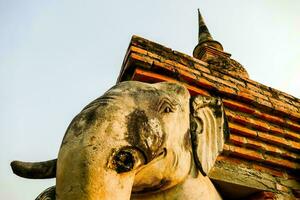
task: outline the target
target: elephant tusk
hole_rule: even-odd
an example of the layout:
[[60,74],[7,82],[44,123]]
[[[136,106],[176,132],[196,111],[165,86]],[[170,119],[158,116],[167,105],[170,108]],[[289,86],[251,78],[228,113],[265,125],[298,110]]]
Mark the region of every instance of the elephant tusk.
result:
[[55,178],[56,176],[56,167],[57,159],[52,159],[54,160],[50,160],[42,162],[29,162],[15,161],[11,162],[11,167],[14,173],[19,176],[25,178],[34,179],[38,179]]

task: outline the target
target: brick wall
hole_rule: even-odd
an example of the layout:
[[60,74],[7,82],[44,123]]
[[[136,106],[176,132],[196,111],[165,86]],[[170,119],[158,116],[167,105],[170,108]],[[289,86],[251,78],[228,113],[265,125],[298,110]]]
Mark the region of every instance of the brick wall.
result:
[[[163,81],[180,82],[186,86],[192,95],[218,96],[222,98],[225,108],[226,115],[228,119],[230,131],[230,136],[224,147],[224,152],[218,159],[219,169],[216,167],[215,174],[212,174],[212,178],[217,178],[218,170],[223,170],[224,166],[230,166],[238,171],[243,170],[251,170],[255,173],[262,173],[258,176],[266,175],[269,182],[269,186],[263,187],[257,186],[258,182],[249,186],[251,186],[270,191],[297,196],[300,190],[299,177],[300,166],[299,162],[300,158],[300,100],[290,95],[246,78],[234,76],[228,73],[224,70],[218,70],[202,61],[171,49],[136,36],[133,36],[124,60],[118,81],[131,80],[135,80],[147,82],[156,82]],[[237,184],[250,184],[239,181]],[[261,176],[256,181],[260,182]]]

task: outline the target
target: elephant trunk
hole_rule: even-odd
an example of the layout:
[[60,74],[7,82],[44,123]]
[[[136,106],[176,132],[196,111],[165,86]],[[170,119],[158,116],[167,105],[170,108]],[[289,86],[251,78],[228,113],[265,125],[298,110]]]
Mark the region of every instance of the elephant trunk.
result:
[[56,195],[56,200],[107,200],[129,200],[135,176],[135,169],[143,164],[144,164],[143,154],[137,149],[130,146],[118,145],[113,148],[107,148],[112,145],[110,142],[101,140],[101,148],[99,144],[76,147],[63,145],[59,154],[57,166]]
[[[130,198],[132,188],[135,174],[131,172],[124,174],[119,174],[113,171],[98,169],[92,167],[88,167],[85,169],[78,171],[78,175],[74,175],[74,177],[68,177],[66,174],[65,177],[70,180],[63,179],[57,180],[56,191],[56,200],[105,200],[129,200]],[[79,179],[75,182],[74,178]],[[86,176],[82,174],[88,174]]]

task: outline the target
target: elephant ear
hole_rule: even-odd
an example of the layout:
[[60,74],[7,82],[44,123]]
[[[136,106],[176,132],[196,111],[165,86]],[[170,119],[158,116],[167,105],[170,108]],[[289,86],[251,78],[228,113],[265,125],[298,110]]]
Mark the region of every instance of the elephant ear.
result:
[[229,134],[228,126],[222,102],[220,98],[199,96],[195,96],[191,101],[191,109],[190,124],[192,144],[193,150],[194,158],[196,165],[199,170],[204,176],[207,175],[214,164],[218,155],[222,152],[225,141]]

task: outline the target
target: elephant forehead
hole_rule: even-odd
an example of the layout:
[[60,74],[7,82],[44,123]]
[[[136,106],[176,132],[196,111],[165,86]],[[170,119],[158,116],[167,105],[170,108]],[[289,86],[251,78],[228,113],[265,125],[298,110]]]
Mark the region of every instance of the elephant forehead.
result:
[[127,93],[135,94],[137,93],[141,95],[143,93],[148,94],[150,93],[158,95],[163,95],[172,96],[172,98],[184,98],[189,99],[190,97],[188,90],[182,85],[178,83],[164,82],[157,83],[153,84],[146,83],[135,81],[126,81],[118,84],[111,88],[108,92],[109,94],[110,92],[122,94]]
[[[116,122],[121,123],[127,121],[132,121],[128,124],[133,124],[133,121],[139,122],[143,118],[136,116],[142,112],[135,112],[138,110],[143,110],[146,117],[150,118],[159,117],[157,112],[159,108],[161,108],[166,98],[170,104],[184,109],[182,110],[188,111],[188,107],[189,95],[187,90],[181,85],[173,83],[162,83],[150,84],[133,81],[126,82],[123,82],[113,87],[103,95],[89,104],[77,115],[71,123],[65,135],[75,135],[76,137],[80,135],[91,131],[102,126],[104,121]],[[67,142],[64,137],[64,142]]]
[[125,82],[121,82],[112,87],[111,89],[118,88],[122,89],[133,88],[141,89],[142,87],[143,89],[152,88],[167,89],[167,88],[173,90],[182,90],[182,92],[186,92],[187,90],[183,85],[179,83],[166,82],[162,82],[151,84],[153,83],[147,83],[136,81],[123,81]]

